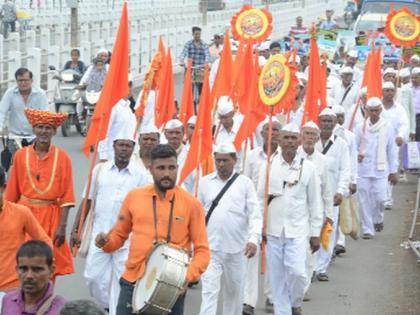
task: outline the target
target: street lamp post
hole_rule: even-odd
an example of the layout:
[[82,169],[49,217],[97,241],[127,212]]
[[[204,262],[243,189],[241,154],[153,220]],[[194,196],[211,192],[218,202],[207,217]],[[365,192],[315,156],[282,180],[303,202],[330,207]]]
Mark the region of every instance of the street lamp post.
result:
[[78,47],[78,0],[66,0],[67,4],[67,5],[71,10],[70,33],[70,39],[71,47]]

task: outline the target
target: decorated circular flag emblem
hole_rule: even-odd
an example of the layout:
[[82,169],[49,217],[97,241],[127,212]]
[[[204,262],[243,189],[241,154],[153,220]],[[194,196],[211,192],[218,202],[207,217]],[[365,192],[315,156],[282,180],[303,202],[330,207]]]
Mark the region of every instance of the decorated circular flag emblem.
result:
[[233,16],[231,21],[232,31],[233,35],[236,40],[246,40],[250,39],[254,42],[262,42],[271,35],[272,29],[272,17],[271,13],[264,9],[258,9],[251,7],[253,6],[246,5],[238,13]]
[[403,8],[397,11],[392,10],[388,15],[385,32],[391,42],[397,45],[405,47],[409,47],[414,46],[420,37],[420,21],[418,16],[411,12],[407,8]]
[[268,106],[274,106],[280,102],[287,92],[290,84],[291,78],[291,72],[289,66],[285,57],[281,55],[273,55],[267,62],[262,69],[259,79],[259,91],[260,97],[264,104]]

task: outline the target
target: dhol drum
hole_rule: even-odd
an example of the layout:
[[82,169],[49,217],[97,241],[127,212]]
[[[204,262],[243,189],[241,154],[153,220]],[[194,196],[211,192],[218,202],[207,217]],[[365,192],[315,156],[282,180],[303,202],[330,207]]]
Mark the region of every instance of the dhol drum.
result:
[[186,280],[187,270],[189,263],[189,256],[186,251],[173,247],[166,243],[159,243],[152,251],[149,256],[147,261],[145,273],[143,277],[137,281],[133,294],[132,307],[135,314],[159,315],[169,314],[171,310],[179,296],[179,295]]

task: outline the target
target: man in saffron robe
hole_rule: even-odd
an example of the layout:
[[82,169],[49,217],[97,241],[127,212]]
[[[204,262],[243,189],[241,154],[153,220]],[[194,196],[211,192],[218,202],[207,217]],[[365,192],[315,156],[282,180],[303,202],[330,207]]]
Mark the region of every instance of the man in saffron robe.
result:
[[70,249],[65,239],[66,228],[69,210],[75,205],[75,200],[73,186],[72,166],[70,158],[64,150],[58,148],[51,144],[51,140],[57,129],[67,118],[68,113],[55,113],[26,108],[25,113],[33,129],[36,138],[34,144],[21,149],[16,152],[4,198],[9,201],[25,205],[29,208],[53,242],[53,252],[56,265],[55,276],[74,273],[73,261]]

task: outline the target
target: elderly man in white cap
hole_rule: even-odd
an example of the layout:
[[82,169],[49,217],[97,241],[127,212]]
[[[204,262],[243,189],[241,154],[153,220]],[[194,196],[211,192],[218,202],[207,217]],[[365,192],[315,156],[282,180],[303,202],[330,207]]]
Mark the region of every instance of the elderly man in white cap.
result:
[[360,85],[363,78],[363,71],[359,68],[356,66],[358,59],[358,52],[355,50],[352,50],[348,51],[345,57],[345,62],[343,66],[344,67],[350,67],[353,71],[353,82],[358,85]]
[[396,80],[397,72],[394,68],[390,67],[389,67],[385,69],[382,74],[383,80],[385,82],[391,82],[395,85],[396,84]]
[[223,289],[223,315],[242,315],[243,285],[246,266],[246,260],[254,256],[261,241],[262,217],[255,189],[251,179],[244,175],[234,172],[237,156],[235,146],[231,143],[222,143],[217,145],[214,154],[215,164],[217,171],[206,176],[200,180],[198,197],[206,212],[207,231],[211,253],[211,260],[206,272],[202,276],[202,303],[199,315],[217,315],[218,296],[222,285]]
[[358,97],[359,91],[359,86],[353,82],[353,76],[354,72],[352,68],[347,66],[340,69],[341,80],[341,84],[334,89],[333,96],[337,104],[342,105],[346,111],[350,109],[352,105],[356,103]]
[[419,67],[412,69],[411,77],[412,87],[412,98],[414,110],[416,118],[416,126],[415,133],[411,135],[411,138],[417,140],[415,141],[420,141],[420,67]]
[[[358,103],[353,104],[350,110],[346,111],[345,116],[346,114],[345,123],[345,128],[350,130],[353,131],[355,127],[359,124],[363,123],[364,120],[366,115],[365,108],[367,100],[367,88],[366,86],[362,88],[361,88],[359,92],[359,94]],[[354,119],[353,117],[354,114]]]
[[328,281],[327,269],[332,257],[334,247],[336,243],[336,237],[338,226],[338,208],[342,201],[344,196],[348,194],[350,181],[350,155],[347,143],[342,139],[333,133],[336,123],[336,115],[333,110],[329,108],[325,108],[319,115],[320,135],[320,139],[314,147],[327,158],[327,162],[329,166],[329,179],[334,197],[333,198],[333,232],[331,233],[329,246],[327,251],[321,248],[318,255],[316,270],[317,279],[321,281]]
[[[354,133],[346,128],[345,127],[345,111],[343,107],[339,105],[335,105],[332,109],[336,115],[337,122],[336,126],[334,130],[334,134],[346,141],[349,150],[350,156],[350,179],[349,192],[351,195],[356,193],[357,189],[357,149],[355,137]],[[345,236],[339,227],[338,232],[338,236],[337,243],[334,250],[335,255],[339,255],[346,252],[345,245]],[[348,195],[344,197],[349,197]]]
[[[303,126],[301,133],[301,145],[298,149],[298,154],[307,160],[312,162],[315,166],[320,181],[323,213],[324,222],[329,221],[332,225],[333,221],[333,193],[331,189],[331,184],[329,181],[328,166],[326,157],[320,152],[315,149],[315,145],[318,141],[320,136],[320,131],[318,126],[314,122],[310,121]],[[316,255],[313,254],[311,249],[308,246],[308,251],[306,261],[307,282],[306,283],[305,292],[308,291],[315,269],[316,261]]]
[[394,131],[387,120],[381,117],[382,103],[378,97],[373,97],[368,100],[367,105],[368,120],[363,125],[359,125],[356,129],[356,139],[359,150],[358,157],[358,191],[359,205],[361,216],[362,238],[367,239],[372,238],[376,232],[382,231],[384,218],[384,203],[387,197],[387,185],[388,181],[395,185],[397,181],[398,159]]
[[137,165],[141,168],[143,172],[149,175],[149,179],[152,180],[151,174],[149,170],[151,163],[151,152],[160,142],[160,135],[159,131],[156,126],[152,125],[145,125],[140,128],[139,139],[139,149],[138,153],[134,153],[132,158]]
[[270,41],[264,41],[264,42],[260,44],[258,48],[259,52],[259,55],[264,57],[267,61],[269,59],[271,54],[270,53]]
[[[116,222],[122,202],[129,191],[137,187],[143,186],[151,183],[147,176],[136,163],[130,160],[136,146],[131,128],[124,128],[116,136],[113,144],[114,152],[114,157],[106,162],[98,164],[94,169],[92,185],[87,202],[88,215],[94,215],[92,231],[90,238],[91,242],[86,261],[84,276],[91,295],[104,309],[108,309],[110,314],[116,314],[116,308],[120,289],[119,280],[124,269],[124,265],[128,257],[129,241],[120,249],[112,253],[107,253],[95,246],[94,242],[96,235],[105,230],[110,230]],[[79,227],[79,220],[81,213],[82,205],[81,203],[72,231],[77,231]],[[73,244],[78,243],[77,232],[73,232],[71,240]],[[82,198],[87,198],[84,193]]]
[[411,56],[410,61],[410,67],[413,69],[417,67],[420,67],[420,56],[416,54],[415,54]]
[[186,136],[187,138],[187,145],[191,144],[193,134],[197,120],[197,116],[193,115],[195,116],[192,116],[188,119],[187,124]]
[[220,96],[217,106],[218,122],[216,129],[215,137],[214,142],[216,145],[222,143],[233,143],[239,130],[241,123],[243,119],[243,116],[235,113],[234,105],[231,99],[227,96]]
[[[302,315],[301,309],[307,283],[306,268],[306,262],[308,242],[313,253],[320,248],[320,235],[323,219],[323,214],[321,198],[321,185],[314,164],[300,156],[297,152],[300,139],[299,135],[300,131],[298,126],[294,124],[288,124],[282,128],[279,144],[281,148],[281,153],[274,156],[270,170],[268,218],[267,227],[267,258],[268,268],[273,294],[274,314],[279,315]],[[265,172],[261,172],[259,182],[259,194],[264,195]]]
[[[408,115],[405,109],[399,104],[394,101],[396,93],[395,87],[393,83],[388,81],[383,83],[382,87],[383,97],[382,101],[383,109],[381,114],[383,118],[388,121],[389,124],[393,130],[395,135],[395,142],[400,149],[404,143],[408,141],[409,137],[409,124]],[[392,189],[392,185],[388,185],[388,198],[385,204],[385,208],[389,210],[393,205]]]
[[177,119],[170,119],[166,124],[164,130],[164,135],[169,145],[176,151],[178,164],[181,169],[185,161],[188,152],[187,148],[183,142],[185,129],[181,121]]
[[[258,146],[249,152],[243,172],[243,174],[249,177],[252,181],[256,190],[258,189],[258,185],[259,175],[262,168],[266,168],[267,161],[268,139],[269,121],[268,118],[263,121],[262,125],[261,136],[263,140],[262,146]],[[252,258],[248,260],[247,267],[244,290],[244,305],[243,314],[254,314],[254,310],[257,304],[258,297],[259,259],[259,249],[256,255]],[[272,126],[271,159],[277,154],[278,144],[281,127],[280,122],[275,118],[273,118]],[[265,273],[264,292],[266,299],[266,309],[272,309],[272,300],[271,287],[269,283],[267,270]]]

